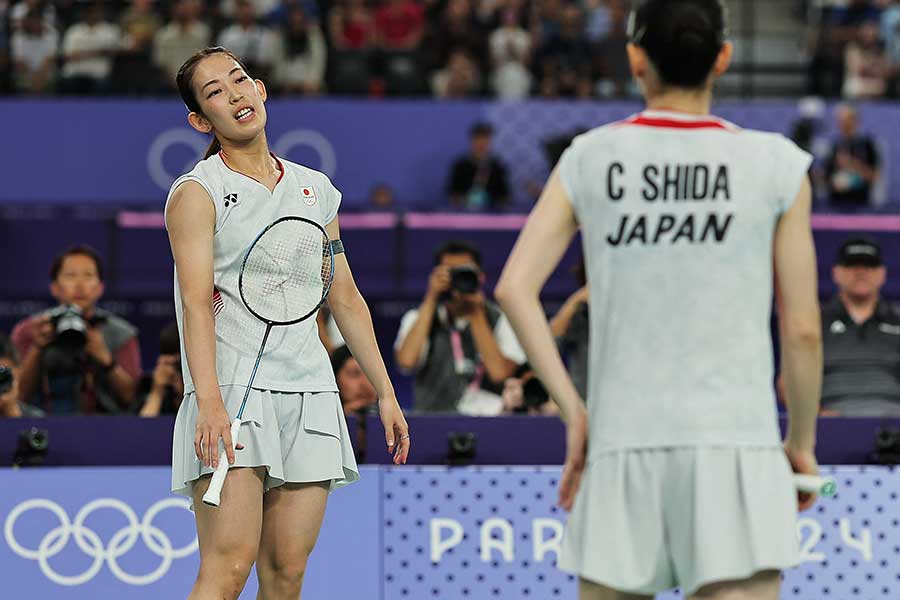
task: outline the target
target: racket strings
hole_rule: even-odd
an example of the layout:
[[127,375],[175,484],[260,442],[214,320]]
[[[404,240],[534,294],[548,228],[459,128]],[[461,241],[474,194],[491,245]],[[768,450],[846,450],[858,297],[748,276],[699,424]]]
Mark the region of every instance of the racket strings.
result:
[[317,227],[299,220],[287,220],[276,223],[258,238],[248,253],[243,269],[241,293],[248,308],[264,319],[274,324],[291,322],[302,318],[319,305],[327,292],[332,272],[332,262],[327,237]]

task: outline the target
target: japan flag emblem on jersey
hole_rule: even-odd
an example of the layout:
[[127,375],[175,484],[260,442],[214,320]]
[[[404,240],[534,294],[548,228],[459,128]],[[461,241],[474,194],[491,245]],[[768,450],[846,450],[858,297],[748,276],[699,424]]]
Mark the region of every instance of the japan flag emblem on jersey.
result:
[[316,202],[316,195],[313,187],[309,186],[301,186],[301,196],[304,202],[309,206],[313,206]]

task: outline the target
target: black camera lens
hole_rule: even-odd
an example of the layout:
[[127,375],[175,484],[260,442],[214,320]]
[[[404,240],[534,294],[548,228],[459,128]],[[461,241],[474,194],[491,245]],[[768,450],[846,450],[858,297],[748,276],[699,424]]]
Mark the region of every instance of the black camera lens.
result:
[[448,435],[448,455],[447,460],[448,464],[457,466],[469,464],[474,460],[476,452],[477,440],[475,433],[469,432],[450,432]]
[[7,392],[12,388],[13,382],[13,376],[12,372],[9,368],[4,366],[0,366],[0,394],[3,394]]
[[464,294],[470,294],[478,291],[480,286],[479,273],[475,268],[468,266],[454,268],[450,270],[451,285],[452,289]]

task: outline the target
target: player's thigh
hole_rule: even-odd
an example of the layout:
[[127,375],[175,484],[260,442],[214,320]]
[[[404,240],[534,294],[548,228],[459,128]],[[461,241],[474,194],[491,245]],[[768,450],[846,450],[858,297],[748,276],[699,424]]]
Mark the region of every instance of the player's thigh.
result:
[[260,539],[259,562],[277,569],[289,568],[303,565],[315,546],[324,516],[327,501],[330,482],[316,483],[287,483],[269,490],[265,495],[263,502],[263,513],[262,534]]
[[193,486],[192,492],[201,558],[208,559],[216,555],[250,554],[255,556],[259,541],[262,524],[265,467],[254,468],[233,468],[229,470],[222,492],[220,505],[215,508],[202,503],[202,497],[209,485],[211,477],[205,476],[196,481]]
[[719,582],[701,587],[694,595],[690,596],[688,600],[779,600],[781,581],[780,572],[772,570],[758,572],[749,579]]
[[653,596],[640,595],[621,592],[593,582],[583,579],[579,579],[579,600],[653,600]]

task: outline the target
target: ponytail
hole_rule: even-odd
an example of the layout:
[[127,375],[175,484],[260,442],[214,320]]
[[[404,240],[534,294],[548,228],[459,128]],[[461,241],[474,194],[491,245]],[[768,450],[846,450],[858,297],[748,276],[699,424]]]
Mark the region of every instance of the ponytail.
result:
[[204,160],[218,153],[221,149],[221,145],[217,137],[214,135],[212,140],[204,156]]

